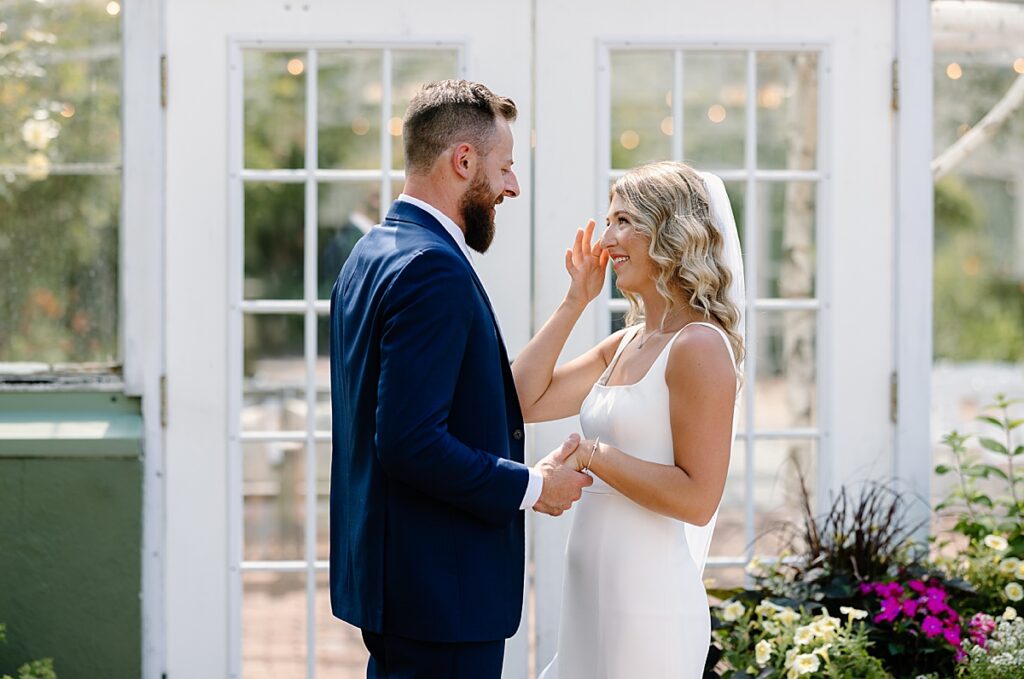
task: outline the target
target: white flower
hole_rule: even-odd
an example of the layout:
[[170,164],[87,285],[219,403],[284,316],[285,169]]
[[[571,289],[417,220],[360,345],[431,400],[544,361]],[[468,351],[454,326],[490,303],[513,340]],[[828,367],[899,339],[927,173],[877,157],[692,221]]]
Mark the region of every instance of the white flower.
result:
[[760,559],[755,555],[750,561],[744,570],[749,574],[753,574],[758,572],[761,568],[761,563]]
[[845,606],[841,606],[840,611],[841,613],[847,616],[850,623],[854,620],[860,620],[865,618],[868,616],[868,612],[863,610]]
[[816,635],[814,628],[810,625],[806,625],[797,628],[794,634],[794,644],[798,647],[811,643],[814,639]]
[[1018,567],[1016,575],[1017,580],[1024,580],[1024,562],[1022,562]]
[[820,659],[818,655],[811,653],[796,656],[793,663],[793,669],[800,675],[809,674],[817,671],[820,667]]
[[765,620],[762,624],[763,629],[769,634],[773,636],[773,637],[778,636],[782,633],[782,629],[779,624],[770,620]]
[[779,609],[777,605],[765,600],[758,604],[758,606],[754,609],[757,614],[763,617],[769,617]]
[[41,119],[34,117],[25,121],[22,127],[22,137],[26,144],[31,148],[37,150],[43,150],[49,145],[50,141],[57,137],[60,129],[58,124],[54,121],[48,118]]
[[1011,582],[1004,587],[1004,592],[1009,600],[1016,602],[1024,599],[1024,588],[1018,582]]
[[991,549],[1000,552],[1005,551],[1008,547],[1008,542],[1004,537],[992,534],[989,534],[983,540],[984,544]]
[[1015,575],[1018,569],[1021,564],[1020,560],[1014,557],[1010,557],[1001,562],[999,568],[1001,574],[1009,576]]
[[772,644],[767,640],[760,640],[755,647],[755,659],[759,666],[764,667],[770,660],[773,650]]
[[726,605],[723,609],[722,618],[728,622],[734,622],[745,614],[746,609],[741,602],[733,601]]
[[829,643],[815,649],[814,653],[820,655],[824,660],[829,661],[828,652],[832,645]]
[[774,615],[775,620],[785,625],[791,625],[795,623],[800,619],[800,615],[796,611],[789,607],[782,607]]
[[809,626],[814,635],[825,640],[831,639],[835,634],[839,626],[837,619],[826,616],[815,620]]
[[1015,620],[1018,616],[1016,609],[1012,607],[1006,607],[1006,608],[1002,615],[1003,620],[1010,621]]

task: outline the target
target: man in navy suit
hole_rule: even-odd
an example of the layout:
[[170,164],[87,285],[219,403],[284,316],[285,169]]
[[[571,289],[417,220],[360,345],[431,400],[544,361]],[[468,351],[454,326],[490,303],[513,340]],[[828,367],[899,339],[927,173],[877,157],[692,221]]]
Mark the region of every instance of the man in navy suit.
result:
[[495,206],[520,191],[512,166],[515,103],[476,83],[452,80],[427,84],[413,99],[403,122],[406,186],[383,223],[375,227],[354,247],[333,288],[331,306],[331,377],[333,416],[330,581],[333,614],[361,629],[370,655],[367,677],[395,679],[498,679],[505,642],[519,627],[524,583],[524,508],[557,515],[572,505],[592,479],[564,464],[579,443],[575,434],[532,469],[524,465],[523,420],[505,348],[489,300],[473,268],[470,248],[483,253],[493,240]]

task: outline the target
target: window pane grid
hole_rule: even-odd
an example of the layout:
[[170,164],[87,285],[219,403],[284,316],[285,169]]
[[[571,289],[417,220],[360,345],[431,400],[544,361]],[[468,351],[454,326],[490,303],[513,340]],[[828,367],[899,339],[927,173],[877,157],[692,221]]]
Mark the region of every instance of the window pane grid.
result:
[[[331,309],[322,275],[333,275],[337,257],[321,260],[321,256],[338,254],[321,251],[330,242],[320,233],[357,201],[368,202],[367,186],[372,187],[382,219],[405,177],[404,169],[392,167],[396,132],[392,111],[393,54],[422,50],[423,46],[284,45],[262,44],[256,50],[240,43],[235,45],[232,70],[234,117],[242,130],[234,137],[231,174],[232,228],[237,246],[261,247],[272,255],[280,255],[273,244],[247,239],[244,200],[250,187],[267,186],[279,191],[282,185],[302,186],[301,200],[270,216],[259,215],[263,203],[255,203],[249,219],[265,218],[270,238],[287,243],[290,219],[301,206],[301,258],[292,265],[276,260],[279,271],[302,265],[301,298],[287,299],[258,293],[284,290],[285,297],[295,286],[282,288],[274,274],[262,270],[258,252],[251,266],[242,266],[247,260],[232,248],[233,271],[242,284],[232,281],[229,307],[233,314],[230,326],[234,345],[246,347],[251,355],[244,354],[233,370],[229,446],[232,523],[236,537],[232,539],[232,642],[231,677],[238,677],[242,671],[260,670],[245,650],[249,634],[244,639],[239,631],[245,616],[248,587],[242,574],[293,574],[288,597],[305,596],[304,614],[295,613],[304,626],[301,644],[294,646],[288,661],[304,667],[306,676],[312,679],[318,669],[328,671],[317,651],[317,620],[329,608],[326,584],[326,531],[318,528],[321,500],[327,496],[326,471],[329,459],[323,447],[331,441],[331,431],[321,428],[329,408],[329,387],[324,378],[326,326],[322,324]],[[357,161],[354,167],[336,167],[345,157],[334,158],[334,167],[321,167],[320,135],[322,123],[320,119],[321,57],[325,53],[346,58],[355,49],[377,53],[380,65],[369,83],[380,135],[376,161]],[[286,475],[280,479],[254,476],[253,497],[275,498],[275,493],[288,492],[294,501],[297,489],[292,482],[298,481],[302,494],[301,558],[246,558],[247,545],[243,475],[261,472]],[[292,142],[302,155],[301,166],[288,147],[278,147],[272,159],[261,149],[258,123],[246,127],[246,109],[252,102],[263,103],[270,120],[281,120],[274,106],[253,99],[245,90],[249,83],[246,68],[264,68],[263,77],[277,78],[302,94],[285,102],[294,109],[305,106],[301,139]],[[293,463],[301,456],[304,479],[294,479],[297,473],[268,470],[265,459],[260,468],[248,470],[244,446],[264,446],[274,460],[287,450]],[[259,398],[270,398],[272,407],[290,410],[278,419],[281,426],[261,427],[251,411],[261,409]],[[428,45],[440,55],[438,63],[461,70],[462,53],[456,45]],[[292,328],[296,322],[302,330],[302,343],[292,342],[280,327]],[[276,330],[276,334],[256,333],[243,345],[244,334],[262,328]],[[352,120],[354,135],[364,134],[365,121]],[[261,338],[277,336],[279,346],[266,346]],[[267,92],[266,82],[255,80],[257,95]],[[262,167],[247,167],[248,150]],[[324,87],[345,87],[345,83],[324,80]],[[333,194],[320,186],[350,187]],[[260,377],[255,385],[246,377],[247,372]],[[252,366],[269,362],[271,368],[260,370]],[[244,416],[247,402],[250,412],[246,429]],[[337,68],[337,58],[324,68]],[[263,326],[254,325],[259,318],[267,319]],[[341,247],[341,262],[349,252]],[[258,588],[253,596],[266,597]],[[338,653],[325,646],[324,653]],[[293,130],[300,124],[292,117]],[[292,385],[290,374],[299,378]],[[292,405],[281,404],[282,396]],[[252,298],[245,299],[249,286]],[[286,68],[288,75],[274,68]]]
[[[759,108],[763,107],[777,119],[781,119],[778,109],[789,94],[777,81],[779,76],[771,68],[799,62],[812,64],[812,69],[820,67],[817,51],[796,52],[782,47],[761,48],[727,51],[716,49],[633,44],[628,46],[609,45],[606,77],[611,84],[616,65],[631,63],[618,57],[619,53],[630,50],[648,55],[652,64],[659,63],[655,55],[660,51],[670,53],[672,58],[671,88],[665,95],[671,107],[671,116],[663,123],[661,132],[671,137],[671,156],[676,161],[689,159],[694,153],[688,150],[684,133],[687,115],[694,115],[694,102],[685,98],[702,76],[701,67],[715,68],[715,55],[722,55],[721,63],[736,63],[736,58],[743,57],[745,81],[742,88],[732,87],[736,95],[726,93],[729,83],[725,83],[712,97],[722,97],[723,104],[730,106],[724,99],[731,95],[734,106],[742,98],[743,138],[742,168],[724,162],[718,170],[713,162],[699,162],[702,169],[708,168],[727,182],[738,183],[744,192],[733,198],[743,241],[747,290],[746,310],[747,350],[744,371],[746,385],[742,421],[738,422],[736,440],[742,442],[743,450],[734,452],[742,455],[743,472],[734,479],[743,486],[743,538],[746,545],[741,556],[715,556],[708,564],[711,568],[726,569],[744,565],[754,554],[757,514],[754,496],[759,487],[754,465],[762,461],[758,449],[762,446],[786,447],[786,442],[798,448],[805,441],[811,448],[814,460],[821,452],[821,440],[827,436],[816,424],[818,407],[812,407],[811,426],[801,426],[800,420],[794,420],[795,426],[773,427],[757,427],[757,402],[758,356],[766,349],[759,346],[762,340],[774,340],[776,358],[763,365],[762,370],[777,370],[779,346],[777,315],[786,312],[808,312],[812,313],[811,361],[817,367],[821,351],[816,346],[819,337],[823,304],[817,286],[818,262],[814,259],[814,239],[810,244],[810,288],[798,278],[805,270],[781,269],[777,262],[773,268],[762,267],[763,261],[778,262],[776,251],[780,246],[786,251],[780,256],[791,256],[789,248],[802,246],[779,240],[779,232],[769,233],[771,210],[779,208],[773,205],[768,194],[759,200],[759,195],[765,186],[780,185],[780,192],[799,182],[812,185],[812,196],[820,193],[821,182],[828,178],[818,162],[816,132],[808,142],[813,153],[810,165],[806,163],[806,154],[788,167],[765,168],[761,159],[768,161],[761,146],[770,147],[777,161],[780,154],[778,141],[770,138],[759,144],[759,132],[765,129],[763,120],[759,129]],[[639,135],[626,133],[615,139],[610,132],[619,133],[616,117],[616,87],[604,88],[607,98],[608,123],[611,127],[603,137],[613,147],[617,144],[636,146]],[[609,293],[604,300],[609,326],[620,327],[630,304],[611,290],[615,281],[609,280]],[[613,157],[630,158],[621,154],[602,152],[605,168],[597,186],[609,186],[627,172],[628,168],[614,167]],[[817,80],[821,74],[819,69],[805,98],[803,111],[817,109]],[[780,296],[774,296],[774,279],[784,273],[796,278],[797,286],[788,285]],[[817,201],[809,209],[813,240],[821,230]],[[765,330],[772,336],[763,338],[759,332],[758,314],[773,314]],[[720,111],[712,111],[713,106],[707,109],[712,122],[724,114]],[[811,386],[815,388],[819,371],[816,367],[811,372]],[[687,54],[701,53],[702,58],[688,63]],[[768,72],[765,82],[759,82],[761,72]],[[788,201],[782,205],[784,210],[791,209]],[[820,467],[815,460],[811,466]]]

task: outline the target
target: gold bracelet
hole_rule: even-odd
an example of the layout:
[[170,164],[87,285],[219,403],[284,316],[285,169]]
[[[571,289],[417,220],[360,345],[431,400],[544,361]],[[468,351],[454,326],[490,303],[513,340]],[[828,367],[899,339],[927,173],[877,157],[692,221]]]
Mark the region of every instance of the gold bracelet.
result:
[[581,471],[589,474],[590,466],[592,462],[598,446],[600,441],[600,436],[596,437],[593,445],[591,454],[587,464],[583,467]]

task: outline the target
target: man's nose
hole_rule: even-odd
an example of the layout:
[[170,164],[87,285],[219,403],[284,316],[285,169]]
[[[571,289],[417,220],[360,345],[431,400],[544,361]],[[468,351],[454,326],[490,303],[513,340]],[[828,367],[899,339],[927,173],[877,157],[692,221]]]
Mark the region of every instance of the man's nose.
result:
[[510,172],[506,178],[503,195],[510,197],[517,197],[520,193],[520,189],[517,178],[514,172]]

